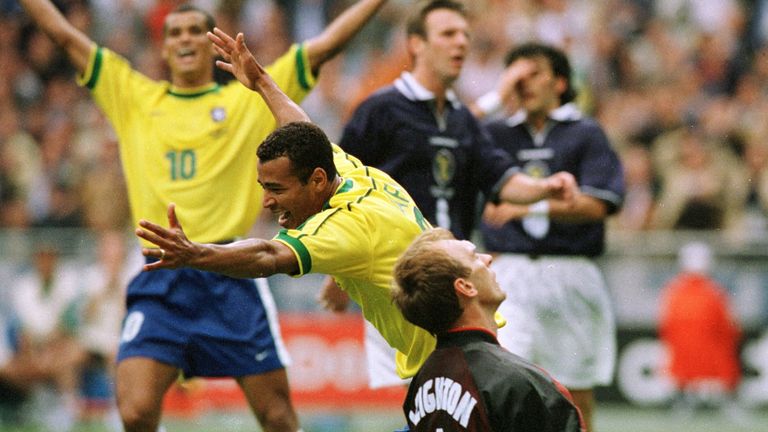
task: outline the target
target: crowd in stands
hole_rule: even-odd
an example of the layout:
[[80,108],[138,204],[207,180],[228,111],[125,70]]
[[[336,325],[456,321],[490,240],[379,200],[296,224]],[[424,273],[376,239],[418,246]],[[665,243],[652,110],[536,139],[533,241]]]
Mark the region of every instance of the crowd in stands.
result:
[[[768,2],[763,0],[612,0],[598,3],[585,0],[479,0],[470,3],[474,16],[471,52],[457,89],[463,100],[473,100],[492,88],[503,68],[502,57],[512,44],[535,39],[565,47],[573,61],[580,91],[579,103],[602,123],[625,162],[628,193],[625,209],[614,221],[613,228],[631,230],[666,229],[745,230],[764,229],[768,201],[768,133],[763,113],[768,112]],[[128,219],[114,136],[83,88],[78,87],[65,60],[46,37],[27,23],[13,0],[0,1],[0,227],[86,227],[100,230],[124,227]],[[351,109],[367,94],[392,80],[408,63],[401,24],[409,2],[397,1],[390,3],[347,52],[323,69],[319,87],[304,104],[312,117],[336,139]],[[146,74],[157,79],[165,76],[158,48],[163,16],[179,0],[59,0],[69,19],[97,40],[131,60]],[[227,31],[244,31],[252,48],[266,64],[292,41],[312,36],[348,2],[328,0],[206,0],[200,3],[216,12],[219,25]]]
[[[768,229],[768,0],[474,0],[466,2],[474,15],[471,52],[456,89],[462,100],[471,101],[493,89],[502,71],[504,54],[515,44],[535,39],[565,48],[577,73],[578,103],[600,121],[623,160],[627,192],[624,208],[611,222],[612,230],[716,230],[751,233]],[[0,0],[0,230],[13,231],[34,228],[84,228],[98,233],[107,251],[89,296],[98,302],[76,302],[85,330],[100,332],[95,316],[119,317],[122,274],[112,264],[123,261],[124,234],[131,224],[116,139],[110,127],[53,43],[27,20],[15,0]],[[392,0],[345,52],[323,67],[318,86],[302,105],[335,141],[352,110],[367,94],[391,82],[409,63],[402,24],[411,0]],[[160,51],[163,18],[180,0],[57,0],[68,20],[106,46],[124,56],[152,79],[166,76]],[[294,41],[311,37],[352,0],[201,0],[199,4],[215,13],[218,25],[229,33],[243,31],[250,47],[266,65]],[[86,337],[103,345],[70,347],[68,334],[44,335],[43,341],[67,352],[47,372],[42,364],[34,373],[50,373],[63,391],[72,391],[71,372],[83,370],[95,358],[108,360],[113,339]],[[38,259],[44,259],[56,251],[40,249]],[[74,297],[58,304],[63,314]],[[95,313],[101,307],[111,312]]]
[[[673,229],[746,230],[765,229],[765,213],[768,208],[768,120],[768,2],[761,0],[611,0],[597,3],[586,0],[477,0],[469,5],[475,16],[471,52],[456,90],[468,102],[492,89],[503,68],[502,58],[512,44],[534,39],[564,47],[574,63],[580,91],[579,103],[602,123],[624,160],[629,194],[624,211],[613,221],[613,228],[626,230]],[[86,227],[100,230],[124,227],[128,219],[115,139],[109,127],[52,43],[25,20],[14,0],[0,0],[0,227]],[[315,120],[336,139],[350,112],[363,97],[390,81],[408,66],[402,24],[409,1],[394,1],[365,29],[352,48],[324,68],[318,87],[304,105]],[[165,77],[159,47],[163,16],[180,0],[58,0],[71,22],[131,61],[152,78]],[[206,0],[198,3],[216,12],[218,25],[230,32],[244,30],[250,46],[266,64],[292,41],[310,37],[349,2],[338,0]]]

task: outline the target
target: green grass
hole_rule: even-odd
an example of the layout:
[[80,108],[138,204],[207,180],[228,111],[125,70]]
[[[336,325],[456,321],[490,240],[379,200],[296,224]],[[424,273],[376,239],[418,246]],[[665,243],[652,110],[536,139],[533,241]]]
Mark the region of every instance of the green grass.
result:
[[[641,408],[624,405],[599,405],[595,421],[596,432],[768,432],[768,407],[748,411],[751,420],[749,424],[740,425],[727,416],[714,411],[700,411],[687,418],[666,408]],[[405,425],[400,412],[390,409],[382,411],[356,411],[352,412],[304,411],[300,412],[303,427],[306,432],[391,432]],[[255,421],[246,410],[229,412],[214,412],[188,419],[166,417],[163,422],[168,432],[252,432],[260,430]],[[94,421],[80,425],[75,432],[112,432],[100,422]],[[19,428],[0,427],[1,432],[44,432],[33,427]]]

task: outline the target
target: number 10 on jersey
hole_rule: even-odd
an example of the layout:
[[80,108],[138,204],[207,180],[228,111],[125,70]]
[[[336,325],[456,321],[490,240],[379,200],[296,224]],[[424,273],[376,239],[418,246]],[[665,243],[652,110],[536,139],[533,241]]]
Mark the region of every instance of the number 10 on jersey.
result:
[[196,155],[194,150],[183,150],[179,151],[173,150],[166,153],[166,159],[168,159],[170,166],[170,177],[172,181],[181,180],[187,180],[193,178],[196,173]]

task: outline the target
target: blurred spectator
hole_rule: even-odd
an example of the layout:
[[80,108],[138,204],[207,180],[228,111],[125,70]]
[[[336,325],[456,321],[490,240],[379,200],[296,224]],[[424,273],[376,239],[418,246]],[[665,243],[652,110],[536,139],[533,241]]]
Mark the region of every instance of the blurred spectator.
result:
[[84,219],[88,227],[100,232],[105,231],[120,231],[130,227],[130,212],[125,181],[118,157],[119,150],[116,138],[111,133],[103,137],[95,150],[97,156],[84,167],[83,178],[80,194]]
[[649,229],[653,213],[657,190],[655,174],[649,150],[643,145],[635,143],[630,145],[621,152],[620,157],[624,170],[626,194],[622,208],[615,218],[609,219],[608,226],[617,229],[636,231]]
[[722,142],[711,139],[697,128],[684,127],[663,135],[655,142],[653,151],[661,181],[661,189],[653,220],[652,227],[663,229],[710,230],[732,228],[743,211],[747,190],[747,184],[744,170],[732,153]]
[[710,275],[713,264],[712,252],[706,244],[699,242],[685,244],[678,253],[680,273],[665,285],[661,294],[659,329],[660,338],[668,350],[667,372],[672,379],[678,392],[678,405],[688,411],[700,404],[721,405],[733,397],[741,376],[738,354],[738,346],[741,335],[740,327],[731,313],[727,293]]
[[82,322],[77,338],[87,353],[87,364],[83,371],[83,392],[86,403],[83,409],[84,415],[90,418],[101,417],[108,421],[114,431],[123,430],[114,396],[114,369],[122,322],[125,312],[125,292],[129,281],[136,269],[140,266],[140,262],[132,262],[136,265],[127,265],[130,261],[127,252],[127,239],[123,230],[104,230],[98,236],[95,263],[84,271],[83,276],[86,296],[82,310]]
[[127,255],[126,239],[123,231],[103,231],[98,238],[96,262],[91,268],[87,269],[85,277],[87,285],[85,289],[87,293],[83,309],[81,330],[78,334],[82,344],[93,354],[107,360],[109,364],[113,363],[119,341],[121,322],[124,315],[124,303],[125,289],[135,268],[126,269]]
[[81,226],[81,221],[79,195],[76,190],[79,177],[82,173],[81,167],[76,166],[71,154],[75,125],[68,117],[58,116],[49,123],[39,144],[42,164],[41,170],[35,173],[29,193],[29,202],[34,226],[73,227]]
[[[682,126],[685,115],[706,119],[695,127],[704,129],[716,158],[734,144],[724,134],[750,135],[765,122],[764,113],[768,104],[768,50],[766,42],[768,8],[765,1],[741,2],[734,0],[679,1],[617,0],[602,2],[550,0],[479,0],[468,4],[474,14],[473,43],[479,46],[466,60],[466,71],[457,88],[461,97],[472,98],[489,90],[489,77],[502,63],[498,48],[530,40],[550,42],[564,49],[573,60],[575,75],[583,97],[579,105],[593,113],[619,148],[635,137],[646,145]],[[45,223],[46,205],[56,181],[30,186],[30,173],[39,173],[40,158],[30,146],[17,144],[18,137],[33,137],[45,151],[44,137],[64,116],[76,126],[67,145],[79,147],[85,133],[100,137],[109,132],[103,123],[82,122],[82,115],[92,109],[92,103],[71,81],[72,70],[48,39],[18,17],[18,7],[13,1],[0,3],[0,89],[2,121],[17,124],[12,138],[0,135],[0,176],[15,186],[2,194],[27,203],[33,223]],[[325,83],[306,104],[308,112],[330,131],[338,130],[354,105],[409,66],[399,38],[407,1],[393,1],[339,61],[325,72]],[[162,17],[179,0],[63,0],[59,2],[71,23],[94,34],[152,78],[167,78],[155,39],[162,31]],[[206,0],[205,5],[217,11],[219,22],[225,28],[252,28],[245,38],[260,60],[267,63],[286,47],[297,31],[313,33],[348,4],[348,0]],[[654,151],[654,168],[662,179],[680,161],[657,159]],[[86,161],[77,154],[70,169],[75,172],[99,159],[98,152],[85,153]],[[92,223],[85,202],[78,202],[86,227]],[[732,179],[738,190],[751,188],[746,177]],[[724,215],[723,224],[705,224],[705,228],[740,225]],[[729,201],[735,215],[743,211],[744,201]],[[659,221],[655,228],[674,229],[677,221]],[[703,176],[707,182],[723,181],[709,170]],[[735,160],[731,167],[745,167],[745,160]],[[263,18],[256,29],[251,24],[256,17]]]
[[768,233],[768,141],[766,141],[766,132],[768,128],[763,127],[747,137],[742,157],[747,171],[748,181],[748,195],[743,224],[740,228],[746,233]]
[[26,408],[31,399],[32,394],[35,387],[46,382],[50,376],[49,369],[41,358],[29,349],[28,345],[18,334],[18,329],[12,319],[12,312],[4,308],[0,313],[0,429],[4,430],[8,427],[17,428],[30,421]]
[[59,266],[59,252],[52,244],[45,242],[38,245],[33,258],[33,269],[12,283],[11,303],[18,321],[20,354],[34,357],[49,379],[48,387],[37,387],[34,391],[44,395],[54,389],[55,404],[38,415],[48,429],[66,431],[73,427],[80,414],[79,389],[82,369],[87,359],[85,350],[76,338],[79,321],[79,313],[83,296],[80,284],[80,277],[75,271],[63,271]]

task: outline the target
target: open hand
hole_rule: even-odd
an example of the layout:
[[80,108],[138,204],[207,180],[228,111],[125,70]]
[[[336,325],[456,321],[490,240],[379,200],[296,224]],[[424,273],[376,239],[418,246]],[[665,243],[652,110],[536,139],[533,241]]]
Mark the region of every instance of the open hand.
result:
[[223,70],[231,73],[244,85],[252,90],[256,90],[257,82],[266,72],[246,46],[243,33],[238,33],[234,39],[219,28],[214,28],[212,32],[207,33],[208,39],[212,42],[215,49],[224,60],[216,60],[216,66]]
[[142,267],[146,271],[167,268],[176,268],[186,266],[199,252],[199,245],[188,240],[176,216],[175,209],[175,204],[171,203],[168,208],[168,215],[169,229],[146,220],[140,220],[139,224],[141,228],[137,228],[135,232],[137,236],[159,246],[155,248],[143,248],[141,253],[145,256],[159,259]]
[[346,291],[345,291],[340,288],[332,277],[326,276],[317,298],[318,303],[326,310],[338,313],[344,312],[348,307],[350,300],[349,296]]

